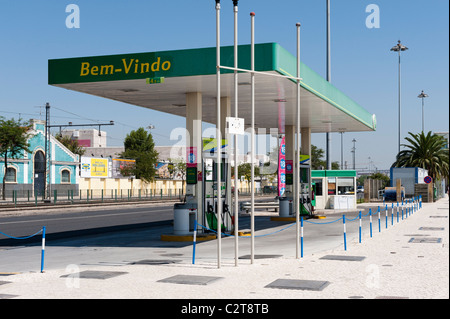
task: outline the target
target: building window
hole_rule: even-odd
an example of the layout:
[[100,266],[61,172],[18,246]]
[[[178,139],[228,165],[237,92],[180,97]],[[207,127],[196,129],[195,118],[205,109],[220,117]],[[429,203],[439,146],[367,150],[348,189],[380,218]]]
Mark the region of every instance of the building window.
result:
[[339,195],[343,195],[354,194],[354,179],[352,178],[344,178],[340,177],[342,178],[338,178],[338,193]]
[[328,180],[328,195],[336,195],[336,178],[334,177],[329,177]]
[[322,179],[314,179],[312,180],[315,184],[315,195],[318,196],[323,196],[323,186]]
[[68,170],[63,170],[61,173],[61,183],[70,183],[70,171]]
[[17,181],[17,172],[15,168],[13,167],[8,167],[6,170],[6,176],[5,181],[9,183],[16,183]]

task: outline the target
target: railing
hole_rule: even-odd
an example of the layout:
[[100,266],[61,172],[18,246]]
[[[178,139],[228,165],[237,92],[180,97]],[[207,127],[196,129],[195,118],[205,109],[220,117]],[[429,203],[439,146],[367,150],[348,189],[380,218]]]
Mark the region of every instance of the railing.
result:
[[[94,203],[143,201],[164,200],[183,200],[185,196],[185,189],[173,189],[169,188],[159,189],[154,189],[87,189],[75,191],[76,190],[52,190],[47,198],[45,198],[43,192],[27,190],[7,190],[5,193],[6,200],[1,200],[2,196],[0,189],[0,208],[9,204],[9,206],[37,206],[45,204],[48,205],[65,204],[69,205],[83,203]],[[250,188],[239,188],[239,196],[250,196]],[[265,195],[277,195],[274,193],[269,193],[265,192],[261,189],[257,189],[254,193],[258,196]],[[231,195],[234,196],[233,190]]]

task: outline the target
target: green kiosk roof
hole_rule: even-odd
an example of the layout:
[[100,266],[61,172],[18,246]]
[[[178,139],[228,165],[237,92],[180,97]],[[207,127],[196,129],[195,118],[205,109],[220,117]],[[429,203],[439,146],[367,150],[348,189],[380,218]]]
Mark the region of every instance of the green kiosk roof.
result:
[[[216,48],[207,48],[114,55],[49,60],[49,84],[55,86],[127,103],[155,110],[185,117],[186,92],[201,92],[203,97],[203,121],[216,124]],[[301,64],[301,127],[310,127],[312,133],[331,132],[372,131],[376,130],[376,117],[367,111],[305,65]],[[282,124],[295,126],[296,100],[296,85],[294,81],[284,78],[256,74],[255,78],[256,126],[264,128],[275,128]],[[255,45],[255,70],[291,76],[296,75],[296,58],[275,42]],[[239,117],[245,118],[245,123],[249,126],[251,113],[250,102],[250,74],[242,72],[239,76]],[[221,96],[234,97],[234,80],[233,71],[222,69],[221,84]],[[240,45],[239,50],[239,68],[250,69],[250,45]],[[221,47],[221,65],[232,67],[234,63],[233,46]]]

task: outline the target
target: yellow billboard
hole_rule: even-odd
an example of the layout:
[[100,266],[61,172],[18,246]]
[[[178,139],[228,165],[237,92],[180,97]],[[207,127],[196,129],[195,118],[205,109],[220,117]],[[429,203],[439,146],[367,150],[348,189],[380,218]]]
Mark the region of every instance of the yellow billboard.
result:
[[108,159],[100,158],[82,157],[81,160],[81,177],[91,177],[108,178],[109,176],[109,172],[108,165],[109,167]]

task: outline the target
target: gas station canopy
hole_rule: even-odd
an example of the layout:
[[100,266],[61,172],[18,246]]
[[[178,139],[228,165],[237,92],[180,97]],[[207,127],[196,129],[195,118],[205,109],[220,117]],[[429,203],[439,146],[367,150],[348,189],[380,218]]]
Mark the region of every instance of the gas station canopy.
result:
[[[203,121],[216,124],[216,48],[208,48],[75,58],[49,60],[49,84],[55,86],[110,99],[184,117],[186,116],[186,93],[195,92],[202,92],[203,110]],[[305,65],[301,63],[301,127],[311,127],[311,133],[371,131],[376,130],[376,118]],[[255,126],[262,128],[277,128],[281,125],[295,125],[296,103],[296,81],[285,78],[255,74]],[[269,73],[285,75],[293,77],[296,73],[296,57],[276,43],[255,45],[255,70]],[[250,124],[251,106],[250,73],[240,73],[239,78],[239,117],[244,118],[246,125]],[[233,71],[221,69],[221,96],[234,98],[234,80]],[[239,68],[250,70],[250,45],[240,45],[239,50]],[[231,67],[235,64],[233,46],[221,48],[221,65]]]

